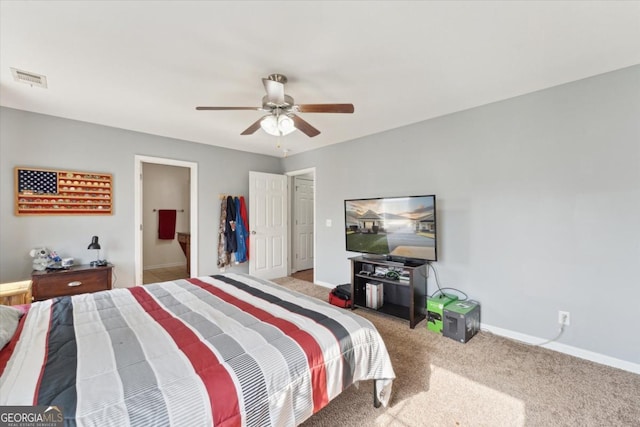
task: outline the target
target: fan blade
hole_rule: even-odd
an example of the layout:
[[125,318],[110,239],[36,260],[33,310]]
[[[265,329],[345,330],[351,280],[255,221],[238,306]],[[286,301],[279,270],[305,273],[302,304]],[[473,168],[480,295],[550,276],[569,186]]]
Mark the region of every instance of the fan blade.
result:
[[298,116],[292,114],[293,115],[289,115],[294,122],[296,128],[310,137],[314,137],[321,133],[320,131]]
[[267,102],[276,105],[276,106],[283,105],[285,101],[284,87],[283,83],[266,78],[262,79],[267,95]]
[[256,132],[261,126],[260,125],[261,120],[262,122],[263,117],[262,117],[259,119],[251,125],[245,130],[240,134],[243,135],[250,135]]
[[354,108],[353,104],[301,104],[296,106],[299,112],[312,113],[354,113]]
[[260,110],[263,108],[259,107],[215,107],[199,106],[195,108],[197,109],[195,110]]

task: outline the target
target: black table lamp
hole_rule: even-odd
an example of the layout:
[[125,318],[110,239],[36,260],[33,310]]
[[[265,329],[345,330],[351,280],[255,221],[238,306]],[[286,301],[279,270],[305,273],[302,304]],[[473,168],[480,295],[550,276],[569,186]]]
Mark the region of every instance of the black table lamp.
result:
[[99,260],[99,251],[101,247],[98,241],[98,236],[94,236],[93,235],[92,240],[87,249],[90,250],[96,250],[96,261],[93,261],[89,264],[92,266],[97,266],[106,265],[106,263],[102,261]]
[[94,250],[100,250],[101,248],[101,247],[98,241],[98,236],[93,236],[90,244],[87,249]]

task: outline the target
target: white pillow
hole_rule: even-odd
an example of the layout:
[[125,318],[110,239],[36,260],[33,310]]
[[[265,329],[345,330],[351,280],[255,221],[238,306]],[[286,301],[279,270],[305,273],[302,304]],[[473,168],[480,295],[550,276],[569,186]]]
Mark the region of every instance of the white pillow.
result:
[[0,349],[4,348],[9,341],[11,340],[17,329],[19,320],[23,313],[19,309],[9,306],[0,305]]

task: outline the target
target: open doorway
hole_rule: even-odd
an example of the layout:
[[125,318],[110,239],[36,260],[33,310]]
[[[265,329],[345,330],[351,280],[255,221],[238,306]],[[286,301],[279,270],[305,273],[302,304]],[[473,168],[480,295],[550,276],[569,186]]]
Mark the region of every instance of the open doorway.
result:
[[[136,285],[158,281],[172,280],[179,277],[196,277],[198,272],[197,254],[197,163],[143,156],[136,156],[135,167],[137,176],[135,192],[136,239],[135,279]],[[159,221],[160,221],[159,211],[175,211],[175,219],[172,224],[176,231],[165,239],[158,239]]]
[[313,283],[315,278],[315,168],[301,170],[288,173],[290,193],[289,197],[291,217],[289,233],[291,268],[290,272],[293,276]]

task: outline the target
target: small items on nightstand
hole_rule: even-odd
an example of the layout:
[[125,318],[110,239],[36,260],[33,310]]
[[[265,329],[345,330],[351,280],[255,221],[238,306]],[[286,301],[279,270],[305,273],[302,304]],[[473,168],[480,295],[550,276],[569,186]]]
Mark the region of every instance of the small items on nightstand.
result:
[[35,248],[30,251],[29,254],[34,259],[32,263],[32,269],[38,271],[43,271],[47,269],[52,263],[50,256],[50,252],[47,248],[39,247],[40,248]]

